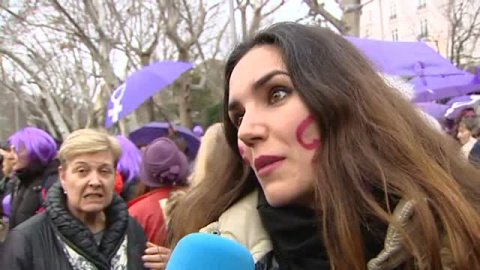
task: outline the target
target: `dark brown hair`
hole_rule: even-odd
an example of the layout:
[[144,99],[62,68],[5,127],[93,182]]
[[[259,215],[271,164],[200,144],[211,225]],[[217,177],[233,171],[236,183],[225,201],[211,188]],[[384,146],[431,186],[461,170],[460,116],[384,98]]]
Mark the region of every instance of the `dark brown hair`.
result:
[[[331,266],[337,269],[366,269],[366,262],[363,250],[363,240],[360,228],[365,216],[372,215],[386,223],[395,224],[392,217],[393,207],[398,198],[415,201],[414,221],[403,232],[405,245],[420,269],[441,269],[441,249],[445,246],[450,249],[453,261],[458,269],[467,269],[480,263],[480,172],[461,158],[459,146],[450,138],[441,134],[423,120],[410,103],[396,90],[387,85],[361,53],[347,40],[327,29],[291,23],[280,23],[261,31],[251,40],[240,44],[231,54],[227,62],[225,72],[224,122],[227,139],[233,150],[237,152],[237,129],[228,119],[229,82],[232,71],[240,59],[254,47],[266,45],[277,47],[281,52],[294,86],[304,103],[316,119],[322,139],[322,147],[318,149],[315,158],[316,178],[314,184],[315,199],[313,203],[319,219],[319,229],[323,235]],[[188,230],[181,224],[175,224],[175,241],[186,233],[197,230],[218,218],[221,213],[254,185],[247,180],[240,180],[241,167],[240,162],[231,165],[232,173],[214,181],[204,181],[199,188],[213,192],[191,194],[190,207],[195,208]],[[379,200],[373,193],[374,189],[380,190],[383,198]],[[410,230],[415,230],[415,236],[409,235]]]

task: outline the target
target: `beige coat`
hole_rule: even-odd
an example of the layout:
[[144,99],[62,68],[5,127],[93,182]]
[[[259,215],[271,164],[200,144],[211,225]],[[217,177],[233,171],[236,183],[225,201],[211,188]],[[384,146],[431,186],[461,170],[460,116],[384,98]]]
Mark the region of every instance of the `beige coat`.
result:
[[[202,232],[213,233],[218,234],[236,241],[248,248],[256,262],[273,249],[269,236],[263,227],[257,210],[258,196],[258,191],[254,191],[231,207],[221,215],[218,221],[212,223],[200,230]],[[387,230],[384,248],[377,256],[368,262],[367,269],[372,270],[386,270],[393,269],[406,261],[410,256],[402,246],[402,238],[400,232],[394,226],[390,225]],[[398,223],[405,226],[413,214],[413,202],[402,200],[398,204],[394,211],[394,215]],[[445,266],[444,269],[452,269]]]

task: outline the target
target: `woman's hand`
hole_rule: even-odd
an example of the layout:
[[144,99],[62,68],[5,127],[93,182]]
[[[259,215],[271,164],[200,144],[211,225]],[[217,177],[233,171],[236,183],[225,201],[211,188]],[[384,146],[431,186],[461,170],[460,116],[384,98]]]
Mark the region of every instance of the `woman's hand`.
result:
[[168,261],[170,254],[170,249],[160,246],[158,246],[150,242],[147,242],[146,248],[145,250],[145,254],[142,258],[144,262],[144,266],[152,270],[164,270]]

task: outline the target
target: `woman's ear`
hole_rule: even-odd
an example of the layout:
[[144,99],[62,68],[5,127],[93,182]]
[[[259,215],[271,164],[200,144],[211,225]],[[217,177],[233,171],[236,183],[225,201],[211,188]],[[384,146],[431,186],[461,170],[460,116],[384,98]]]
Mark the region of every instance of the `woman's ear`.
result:
[[58,168],[58,176],[61,184],[63,188],[65,187],[64,183],[65,181],[66,169],[67,171],[66,167],[60,166]]

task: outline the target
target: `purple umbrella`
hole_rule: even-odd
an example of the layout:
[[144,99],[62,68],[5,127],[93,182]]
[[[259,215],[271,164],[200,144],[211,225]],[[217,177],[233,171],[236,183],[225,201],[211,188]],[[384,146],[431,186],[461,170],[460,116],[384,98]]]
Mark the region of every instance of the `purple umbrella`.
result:
[[469,95],[471,96],[466,96],[460,97],[453,99],[446,104],[450,106],[445,113],[445,117],[449,119],[456,119],[462,111],[469,108],[473,108],[477,106],[480,102],[480,95]]
[[[165,122],[150,122],[137,129],[133,131],[129,134],[129,139],[133,142],[138,146],[142,146],[147,145],[155,139],[169,135],[169,131],[172,127],[172,124]],[[178,134],[187,141],[187,148],[186,153],[189,158],[193,160],[196,156],[200,145],[200,140],[191,130],[187,128],[182,126],[174,125],[173,127]]]
[[126,78],[125,82],[116,89],[112,94],[107,108],[107,112],[105,124],[106,127],[110,127],[121,118],[131,112],[144,102],[148,98],[158,91],[170,84],[183,73],[192,67],[192,64],[186,62],[166,60],[167,61],[157,62],[153,63],[135,72]]
[[449,100],[446,104],[446,105],[450,106],[454,104],[455,103],[463,102],[467,102],[478,98],[480,97],[480,95],[463,95],[465,96],[461,96],[455,97]]
[[425,76],[421,76],[411,79],[409,82],[415,86],[415,97],[413,100],[417,102],[422,102],[463,95],[473,92],[480,89],[480,83],[474,74],[467,72],[462,72],[461,74],[451,75]]
[[445,117],[445,112],[449,107],[449,106],[441,104],[430,102],[421,102],[419,103],[415,103],[416,106],[424,112],[431,116],[440,121],[444,119]]
[[405,76],[435,75],[450,74],[457,74],[459,71],[450,61],[443,57],[426,44],[422,42],[398,42],[378,40],[367,39],[347,36],[346,38],[365,54],[366,57],[382,72],[394,75]]

